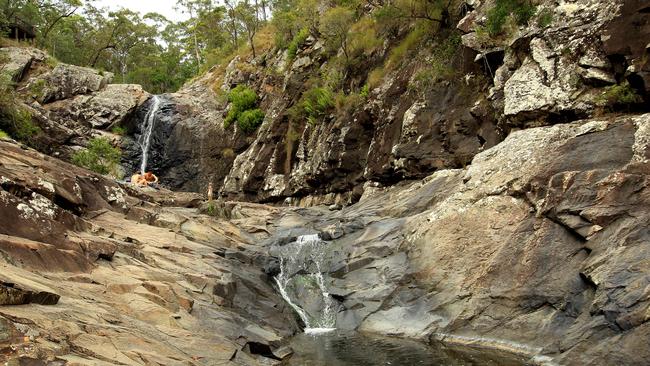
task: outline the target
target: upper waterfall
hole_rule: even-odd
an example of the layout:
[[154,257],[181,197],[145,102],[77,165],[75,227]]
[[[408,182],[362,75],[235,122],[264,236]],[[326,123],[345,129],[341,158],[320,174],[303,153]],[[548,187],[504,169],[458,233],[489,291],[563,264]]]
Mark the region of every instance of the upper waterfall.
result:
[[144,124],[143,124],[140,137],[138,141],[142,151],[141,169],[141,174],[145,174],[146,170],[148,158],[148,152],[150,147],[152,131],[155,124],[156,119],[157,115],[160,105],[160,99],[156,94],[153,98],[153,102],[146,115],[144,119]]

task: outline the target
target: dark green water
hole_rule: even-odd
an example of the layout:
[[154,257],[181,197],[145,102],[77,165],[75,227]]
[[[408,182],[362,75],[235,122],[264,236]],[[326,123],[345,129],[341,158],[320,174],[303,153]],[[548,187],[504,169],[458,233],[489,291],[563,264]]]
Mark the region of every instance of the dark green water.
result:
[[294,353],[285,365],[304,366],[365,366],[386,365],[405,366],[412,365],[493,366],[520,366],[526,364],[525,360],[516,355],[491,353],[481,349],[450,347],[442,345],[428,346],[420,342],[401,339],[366,335],[353,332],[339,332],[316,335],[301,334],[293,338],[290,345]]

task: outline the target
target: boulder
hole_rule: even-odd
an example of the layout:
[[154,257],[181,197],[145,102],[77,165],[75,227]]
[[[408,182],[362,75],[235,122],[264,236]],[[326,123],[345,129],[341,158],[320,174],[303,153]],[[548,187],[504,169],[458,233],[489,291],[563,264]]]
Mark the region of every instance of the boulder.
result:
[[137,108],[145,102],[150,96],[140,85],[122,84],[109,84],[104,88],[90,95],[77,95],[71,98],[55,101],[44,106],[50,113],[50,117],[58,121],[70,128],[81,126],[96,129],[105,129],[111,126],[122,126],[130,118]]
[[87,94],[101,90],[112,80],[113,76],[111,73],[100,72],[94,69],[65,64],[58,64],[53,70],[42,75],[37,78],[30,80],[27,89],[42,89],[39,94],[38,99],[40,103],[48,103],[59,100],[70,98],[76,95]]

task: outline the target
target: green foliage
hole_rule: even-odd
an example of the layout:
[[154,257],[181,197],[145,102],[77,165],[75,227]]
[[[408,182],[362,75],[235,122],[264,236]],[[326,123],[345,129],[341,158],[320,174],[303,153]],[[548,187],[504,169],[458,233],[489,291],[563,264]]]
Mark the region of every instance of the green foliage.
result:
[[452,64],[452,60],[462,44],[460,34],[453,32],[435,46],[432,53],[432,67],[434,76],[444,78],[451,77],[454,73],[454,69]]
[[45,61],[46,65],[51,68],[54,69],[59,63],[59,61],[53,57],[49,56],[48,56]]
[[606,88],[604,93],[596,100],[597,104],[602,107],[629,107],[636,104],[642,103],[643,99],[637,92],[627,81],[621,84],[612,86]]
[[393,48],[386,62],[386,70],[393,70],[402,63],[405,57],[411,52],[418,49],[418,47],[425,39],[431,35],[431,30],[430,25],[424,22],[417,22],[413,28],[397,47]]
[[488,11],[486,26],[488,34],[493,37],[503,33],[504,26],[509,18],[512,16],[518,25],[526,25],[535,13],[535,6],[531,4],[529,0],[496,0],[495,6]]
[[365,84],[360,91],[359,94],[363,99],[367,99],[369,95],[369,90],[370,92],[369,85],[367,84]]
[[553,11],[550,9],[543,9],[539,14],[539,15],[537,19],[537,25],[541,28],[545,28],[549,26],[553,21]]
[[[0,67],[0,129],[6,131],[16,139],[29,144],[31,138],[41,130],[33,124],[31,113],[18,103],[18,99],[14,89],[13,82],[7,73],[3,73]],[[4,61],[0,58],[0,64]]]
[[258,126],[262,124],[265,116],[264,112],[257,108],[256,109],[246,110],[240,114],[237,120],[238,127],[245,132],[251,132],[255,130]]
[[302,103],[302,109],[304,110],[307,120],[310,124],[314,124],[319,120],[326,115],[326,114],[334,105],[334,100],[332,92],[325,88],[314,87],[310,89],[303,94]]
[[1,130],[0,131],[0,139],[10,138],[9,137],[9,135],[5,132]]
[[216,216],[217,214],[217,209],[215,204],[213,203],[215,202],[209,202],[206,208],[206,213],[210,216]]
[[341,49],[347,61],[350,57],[349,40],[349,34],[350,28],[354,22],[355,15],[353,11],[345,7],[337,6],[326,11],[320,20],[319,31],[325,40],[328,47],[332,50],[336,50]]
[[126,128],[122,126],[117,125],[113,127],[112,126],[111,132],[114,134],[118,135],[123,136],[127,134],[127,130]]
[[38,79],[30,85],[29,89],[32,96],[38,99],[42,98],[47,84],[45,80],[43,79]]
[[240,129],[245,132],[251,132],[261,124],[264,118],[264,114],[257,106],[258,99],[254,90],[244,85],[238,85],[228,93],[228,100],[231,104],[230,109],[224,121],[224,128],[228,128],[235,120]]
[[40,128],[34,125],[32,121],[31,114],[28,110],[18,108],[13,111],[11,116],[14,128],[12,132],[12,136],[15,136],[18,140],[29,143],[29,139],[40,132]]
[[108,174],[119,179],[121,175],[119,165],[121,157],[121,152],[119,148],[113,147],[110,141],[106,138],[101,137],[90,140],[86,149],[75,152],[72,158],[73,163],[80,166],[101,174]]
[[306,28],[302,28],[296,35],[289,44],[288,49],[288,56],[289,60],[293,60],[295,57],[300,46],[302,46],[308,37],[309,35],[309,30]]

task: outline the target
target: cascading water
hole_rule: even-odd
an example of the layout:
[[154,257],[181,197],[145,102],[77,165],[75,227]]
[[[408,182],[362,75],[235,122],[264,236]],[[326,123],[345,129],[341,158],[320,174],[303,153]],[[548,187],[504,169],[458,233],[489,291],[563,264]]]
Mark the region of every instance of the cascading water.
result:
[[152,104],[150,108],[145,116],[144,124],[142,127],[142,131],[138,142],[140,146],[142,151],[141,170],[141,174],[144,174],[146,171],[148,156],[151,140],[152,131],[155,124],[157,113],[160,106],[160,98],[157,96],[153,96],[153,100]]
[[[304,235],[297,238],[295,242],[286,245],[280,248],[280,273],[274,278],[282,296],[301,318],[305,325],[305,333],[322,333],[334,330],[336,321],[335,303],[328,293],[321,269],[325,257],[324,252],[325,243],[317,235]],[[320,297],[317,302],[319,306],[318,311],[307,311],[297,304],[299,299],[292,299],[289,293],[290,289],[295,291],[297,286],[309,287],[310,283],[313,290],[318,290]]]

